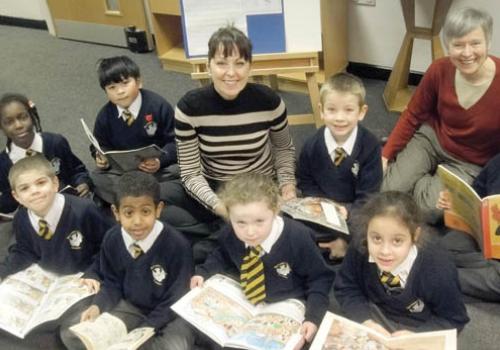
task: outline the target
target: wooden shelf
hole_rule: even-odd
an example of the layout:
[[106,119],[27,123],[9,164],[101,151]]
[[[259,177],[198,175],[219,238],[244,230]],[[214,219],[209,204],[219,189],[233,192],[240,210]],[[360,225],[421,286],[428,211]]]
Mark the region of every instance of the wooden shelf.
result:
[[179,72],[187,74],[191,74],[193,69],[192,65],[186,57],[183,47],[176,47],[171,48],[171,49],[160,56],[159,57],[160,61],[162,65],[163,69],[171,71]]

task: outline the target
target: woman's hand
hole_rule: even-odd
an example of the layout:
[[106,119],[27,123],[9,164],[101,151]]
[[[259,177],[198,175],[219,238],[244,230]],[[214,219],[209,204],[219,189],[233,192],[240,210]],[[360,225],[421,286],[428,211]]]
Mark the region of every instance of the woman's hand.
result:
[[296,189],[296,188],[295,184],[286,184],[281,187],[281,196],[284,201],[286,201],[297,198]]
[[228,213],[226,207],[220,202],[215,206],[214,210],[215,214],[223,218],[224,219],[228,219]]

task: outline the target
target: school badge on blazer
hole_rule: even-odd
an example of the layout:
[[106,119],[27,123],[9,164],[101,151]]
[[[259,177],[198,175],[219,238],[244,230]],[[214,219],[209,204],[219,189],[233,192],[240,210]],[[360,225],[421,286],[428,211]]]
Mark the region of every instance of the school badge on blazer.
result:
[[412,313],[418,313],[422,312],[425,306],[424,302],[422,300],[418,299],[416,300],[406,307],[407,310]]
[[57,176],[60,172],[61,161],[60,158],[56,157],[52,159],[51,160],[50,162],[53,168]]
[[360,168],[359,162],[356,160],[353,164],[351,168],[351,171],[354,177],[357,178],[358,176],[358,175]]
[[145,115],[145,119],[146,123],[144,127],[145,131],[146,131],[147,135],[151,137],[154,136],[157,130],[157,125],[155,121],[154,123],[153,115],[151,114],[147,114],[149,115]]
[[154,265],[150,267],[152,268],[151,269],[154,283],[158,285],[162,285],[164,283],[163,282],[167,276],[167,272],[165,271],[161,265]]
[[83,236],[81,232],[76,230],[74,231],[72,231],[67,237],[68,240],[71,248],[72,249],[78,250],[82,248]]
[[283,277],[284,278],[288,278],[289,274],[291,273],[291,269],[290,265],[286,262],[282,262],[274,266],[275,270],[279,276]]

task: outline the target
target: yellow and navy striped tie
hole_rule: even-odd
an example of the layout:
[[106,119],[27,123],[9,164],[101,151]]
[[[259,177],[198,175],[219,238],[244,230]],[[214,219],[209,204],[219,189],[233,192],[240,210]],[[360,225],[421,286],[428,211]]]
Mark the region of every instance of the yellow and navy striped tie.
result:
[[382,284],[388,287],[393,288],[401,287],[400,277],[389,272],[383,271],[380,276],[380,280]]
[[347,154],[345,150],[341,147],[337,147],[334,151],[335,155],[334,156],[334,164],[335,166],[339,166],[344,159],[346,158]]
[[137,243],[133,243],[131,246],[131,252],[134,259],[136,259],[143,254],[143,251],[141,247]]
[[26,150],[25,155],[28,157],[30,157],[35,155],[39,152],[37,152],[34,150],[30,148]]
[[38,230],[38,235],[46,240],[50,240],[52,238],[53,234],[53,233],[50,229],[47,221],[43,219],[39,219],[38,224],[39,225]]
[[256,247],[249,247],[247,250],[247,254],[243,260],[240,271],[240,283],[246,297],[254,305],[262,301],[266,298],[265,284],[264,267],[261,257],[262,248],[260,245]]
[[125,121],[129,127],[130,126],[131,126],[135,119],[134,118],[131,112],[127,109],[124,109],[122,113],[124,117]]

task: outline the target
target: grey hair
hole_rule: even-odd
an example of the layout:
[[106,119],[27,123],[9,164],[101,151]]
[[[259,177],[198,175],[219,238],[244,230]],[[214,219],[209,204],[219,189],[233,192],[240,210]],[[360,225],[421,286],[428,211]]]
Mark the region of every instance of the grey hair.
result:
[[462,8],[449,13],[446,18],[443,28],[443,40],[446,47],[448,47],[451,40],[453,39],[462,37],[477,28],[481,26],[485,35],[487,46],[491,42],[493,22],[493,20],[490,14],[483,10],[467,7],[466,8]]

